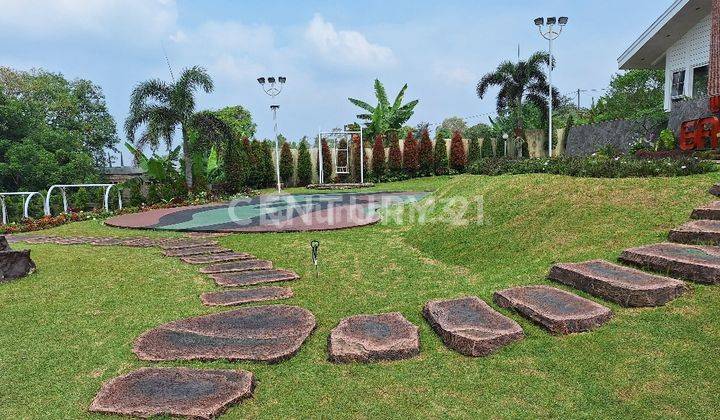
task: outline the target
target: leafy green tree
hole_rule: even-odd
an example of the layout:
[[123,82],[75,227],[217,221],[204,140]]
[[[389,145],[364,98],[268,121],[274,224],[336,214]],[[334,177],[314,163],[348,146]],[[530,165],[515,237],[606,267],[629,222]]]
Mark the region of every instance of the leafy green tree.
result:
[[303,139],[300,143],[298,150],[297,184],[300,186],[306,186],[312,182],[312,163],[307,141]]
[[[195,113],[195,94],[198,87],[207,93],[212,91],[214,87],[212,80],[205,69],[195,66],[184,70],[176,82],[170,83],[157,79],[142,82],[135,87],[131,96],[129,115],[126,120],[125,129],[128,140],[142,147],[148,145],[156,150],[162,140],[169,147],[172,142],[173,133],[179,126],[181,133],[185,181],[188,189],[193,191],[193,178],[191,148],[189,134],[192,119]],[[145,126],[144,132],[135,140],[135,135],[140,126]]]
[[239,192],[243,186],[247,186],[248,180],[249,158],[241,140],[233,138],[226,143],[225,154],[223,161],[225,175],[226,191],[232,194]]
[[433,157],[435,174],[440,175],[444,175],[448,173],[448,157],[446,141],[444,137],[438,136],[435,141]]
[[468,138],[468,149],[467,158],[468,162],[473,162],[481,158],[480,142],[479,138]]
[[288,142],[283,142],[281,150],[280,163],[280,173],[282,181],[287,185],[291,185],[294,169],[294,163],[292,153]]
[[[503,62],[493,71],[482,77],[476,88],[478,98],[483,99],[491,87],[496,86],[500,88],[496,100],[496,108],[499,115],[513,115],[515,131],[521,132],[526,127],[523,108],[526,103],[533,104],[541,113],[542,121],[547,124],[549,112],[548,107],[549,86],[543,67],[550,66],[550,55],[545,52],[536,52],[528,60],[515,63],[508,61]],[[559,93],[553,88],[553,105],[559,105]]]
[[273,153],[270,140],[265,140],[261,142],[257,142],[258,147],[257,152],[260,157],[261,177],[259,187],[269,187],[276,184],[276,179],[275,168],[273,158]]
[[366,111],[358,117],[366,122],[366,130],[368,138],[373,138],[378,134],[385,134],[389,131],[399,132],[401,128],[410,118],[414,114],[414,109],[419,102],[417,99],[403,105],[404,96],[408,86],[405,84],[400,91],[391,105],[389,101],[384,87],[380,81],[376,79],[374,83],[374,89],[376,98],[378,102],[375,107],[363,101],[349,97],[350,102]]
[[427,128],[426,128],[421,131],[421,138],[418,152],[419,156],[420,174],[423,176],[428,176],[433,174],[434,170],[434,166],[433,145],[430,139],[429,132]]
[[440,128],[446,132],[453,133],[457,131],[463,136],[468,127],[464,119],[457,117],[449,117],[444,120],[441,124]]
[[256,129],[256,124],[253,122],[251,113],[240,105],[235,105],[222,108],[220,110],[214,111],[214,114],[227,125],[234,135],[236,139],[240,140],[246,137],[251,138],[255,135]]

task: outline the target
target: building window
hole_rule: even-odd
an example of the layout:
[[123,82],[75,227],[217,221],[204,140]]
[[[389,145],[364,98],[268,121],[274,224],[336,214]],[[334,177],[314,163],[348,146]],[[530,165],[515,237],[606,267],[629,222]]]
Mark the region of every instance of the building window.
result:
[[680,70],[682,71],[674,72],[672,78],[671,97],[674,101],[683,99],[684,95],[685,77],[685,70]]
[[693,98],[702,98],[707,96],[708,76],[709,69],[707,65],[706,66],[698,67],[693,69]]

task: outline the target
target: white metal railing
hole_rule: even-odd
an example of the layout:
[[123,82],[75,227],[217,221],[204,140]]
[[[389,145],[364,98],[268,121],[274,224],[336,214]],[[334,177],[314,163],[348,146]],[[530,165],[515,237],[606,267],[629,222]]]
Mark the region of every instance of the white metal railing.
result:
[[8,223],[7,211],[6,204],[6,197],[11,196],[24,196],[23,211],[23,217],[28,219],[29,215],[29,205],[32,198],[37,195],[38,196],[43,197],[41,193],[37,192],[0,192],[0,203],[2,214],[2,224],[4,225]]
[[59,184],[57,185],[52,185],[48,190],[45,199],[45,204],[44,209],[46,215],[51,215],[50,208],[50,200],[52,191],[57,188],[61,191],[63,202],[63,210],[66,214],[68,211],[68,205],[66,192],[66,188],[100,187],[105,189],[104,196],[104,207],[105,211],[109,211],[109,198],[110,192],[113,187],[117,187],[118,193],[118,205],[119,209],[122,209],[122,199],[120,187],[116,184]]

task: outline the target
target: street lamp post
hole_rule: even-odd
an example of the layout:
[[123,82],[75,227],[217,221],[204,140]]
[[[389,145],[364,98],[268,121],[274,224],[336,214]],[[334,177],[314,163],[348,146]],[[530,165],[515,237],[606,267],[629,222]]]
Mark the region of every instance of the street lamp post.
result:
[[[547,39],[549,42],[549,58],[550,62],[548,71],[549,93],[549,124],[548,135],[549,137],[548,156],[552,158],[552,153],[553,123],[552,119],[553,113],[553,95],[552,72],[554,66],[553,51],[553,41],[559,37],[568,21],[568,17],[559,17],[561,18],[551,17],[546,18],[538,17],[534,22],[543,38]],[[555,25],[559,25],[559,30],[555,30]]]
[[[264,92],[271,97],[274,98],[280,94],[287,78],[281,76],[276,78],[274,77],[261,77],[257,79],[259,83],[263,88]],[[278,192],[281,192],[280,165],[280,152],[277,128],[277,112],[280,106],[276,104],[270,105],[270,108],[273,113],[273,118],[275,142],[275,163],[277,186]]]

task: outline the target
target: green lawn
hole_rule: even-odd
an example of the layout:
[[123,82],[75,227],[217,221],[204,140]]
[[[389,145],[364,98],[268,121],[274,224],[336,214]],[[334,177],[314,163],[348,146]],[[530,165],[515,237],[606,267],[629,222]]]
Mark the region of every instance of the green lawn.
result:
[[[522,324],[527,337],[490,357],[471,359],[446,349],[419,314],[428,299],[476,295],[489,302],[494,291],[514,285],[548,283],[544,278],[552,262],[599,258],[614,259],[623,248],[664,240],[669,229],[685,221],[693,207],[712,200],[706,191],[719,177],[717,173],[683,178],[603,180],[539,175],[490,177],[464,176],[425,179],[382,185],[373,190],[437,190],[430,198],[485,197],[482,225],[473,206],[464,227],[438,223],[393,223],[325,233],[243,234],[220,238],[224,245],[275,261],[277,266],[296,270],[303,278],[291,284],[296,297],[281,302],[307,307],[317,318],[317,328],[295,358],[277,365],[250,363],[163,363],[158,365],[249,369],[258,376],[255,398],[230,409],[225,418],[400,418],[453,417],[463,418],[612,417],[635,418],[656,417],[706,418],[716,416],[720,400],[720,287],[693,285],[691,293],[659,309],[626,309],[607,303],[616,313],[613,320],[594,332],[555,338],[511,312],[500,310]],[[145,330],[179,318],[219,311],[201,306],[198,295],[216,287],[194,267],[160,256],[160,250],[110,247],[30,245],[39,270],[28,278],[0,285],[0,418],[89,418],[86,409],[103,381],[151,363],[139,362],[130,350],[134,339]],[[335,365],[327,362],[326,341],[330,330],[346,315],[400,311],[421,329],[421,356],[410,360],[368,365]],[[105,227],[98,220],[53,228],[53,233],[67,235],[160,235]],[[320,239],[321,273],[315,279],[308,244],[311,239]]]

